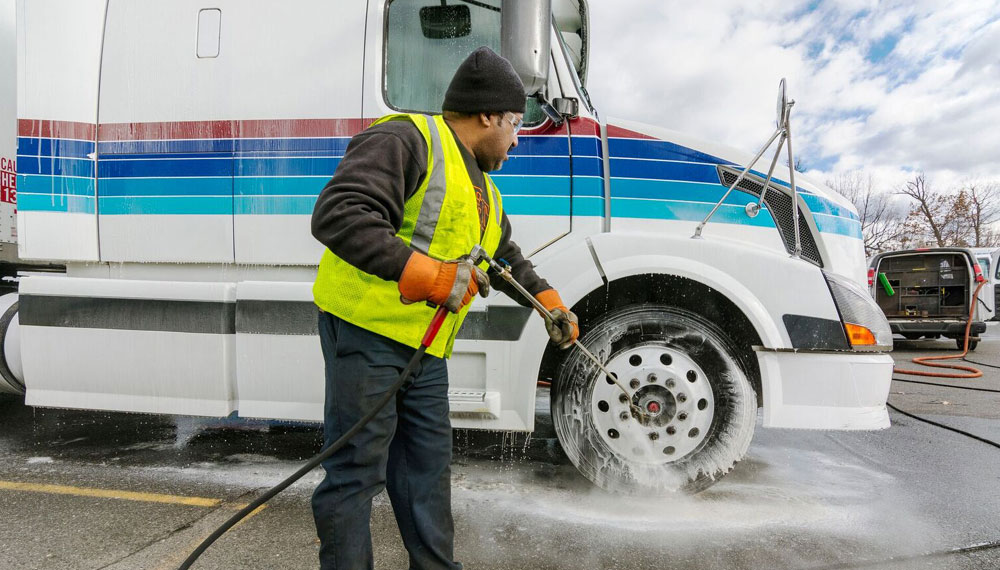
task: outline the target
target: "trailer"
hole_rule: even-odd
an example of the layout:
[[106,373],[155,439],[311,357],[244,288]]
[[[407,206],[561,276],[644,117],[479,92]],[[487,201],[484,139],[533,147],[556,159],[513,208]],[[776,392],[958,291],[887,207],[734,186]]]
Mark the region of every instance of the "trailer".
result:
[[[741,176],[749,154],[652,125],[603,117],[587,92],[590,33],[587,0],[503,1],[358,0],[331,2],[92,0],[17,0],[17,133],[18,247],[22,258],[65,265],[65,274],[23,274],[5,327],[3,378],[11,389],[23,388],[27,405],[172,414],[322,421],[324,381],[311,287],[323,247],[310,236],[309,221],[316,196],[333,173],[350,138],[383,114],[402,111],[436,113],[452,72],[469,52],[483,44],[508,56],[525,82],[529,104],[518,146],[496,177],[517,243],[581,319],[582,341],[629,385],[630,397],[618,392],[577,352],[552,348],[539,318],[497,293],[473,305],[449,360],[451,420],[457,428],[532,431],[538,380],[552,381],[552,415],[561,444],[572,462],[595,483],[609,489],[700,490],[730,470],[747,451],[761,407],[764,427],[877,430],[889,426],[886,404],[892,366],[889,325],[863,286],[866,269],[857,212],[842,196],[779,166],[771,178],[755,170]],[[629,400],[661,413],[644,424],[628,418]]]

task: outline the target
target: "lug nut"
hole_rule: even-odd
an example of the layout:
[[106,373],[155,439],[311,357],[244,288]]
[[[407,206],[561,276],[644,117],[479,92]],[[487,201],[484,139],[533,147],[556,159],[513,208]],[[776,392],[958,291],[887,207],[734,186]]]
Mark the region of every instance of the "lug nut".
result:
[[654,441],[658,439],[659,435],[655,432],[652,432],[647,435],[649,435],[649,439]]
[[677,416],[679,421],[683,421],[687,419],[688,415],[687,413],[683,412],[682,412]]
[[666,429],[666,433],[669,435],[674,435],[676,432],[676,428],[673,426],[668,426]]
[[674,388],[675,386],[675,384],[674,380],[671,379],[666,382],[666,387],[670,389]]
[[657,377],[654,373],[650,373],[647,377],[647,381],[650,383],[654,383],[657,381]]
[[624,394],[620,394],[619,397],[619,401],[622,403],[627,403],[628,401],[628,397]]
[[681,393],[676,396],[677,401],[682,403],[686,401],[687,399],[686,395],[682,393]]
[[629,386],[633,389],[638,389],[638,388],[640,384],[638,379],[633,378],[630,382]]
[[630,416],[630,412],[623,412],[625,411],[621,412],[619,416],[621,420],[625,421],[629,420]]

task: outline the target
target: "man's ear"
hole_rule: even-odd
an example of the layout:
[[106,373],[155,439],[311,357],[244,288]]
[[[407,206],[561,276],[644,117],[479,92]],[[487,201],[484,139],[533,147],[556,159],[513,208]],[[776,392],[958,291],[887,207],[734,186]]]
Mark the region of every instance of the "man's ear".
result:
[[479,113],[480,125],[485,128],[489,128],[492,122],[491,119],[491,114],[487,113]]

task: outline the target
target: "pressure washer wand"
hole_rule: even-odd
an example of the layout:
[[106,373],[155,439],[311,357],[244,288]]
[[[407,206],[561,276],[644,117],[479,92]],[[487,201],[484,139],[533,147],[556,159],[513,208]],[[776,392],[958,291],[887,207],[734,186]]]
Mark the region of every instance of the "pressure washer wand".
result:
[[320,464],[338,450],[380,412],[409,379],[424,354],[438,333],[448,313],[448,309],[439,305],[427,329],[419,347],[400,375],[399,379],[380,399],[363,418],[358,421],[351,429],[293,474],[269,490],[235,514],[208,537],[192,552],[179,568],[179,570],[187,570],[206,549],[227,531],[248,515]]
[[[498,274],[502,278],[527,299],[548,323],[552,323],[555,319],[548,309],[524,288],[513,276],[508,265],[502,264],[491,258],[479,245],[473,247],[470,257],[475,265],[482,261],[486,261]],[[598,366],[601,371],[616,385],[620,388],[627,398],[631,412],[638,418],[645,417],[645,413],[636,405],[632,401],[632,396],[618,380],[616,375],[609,371],[601,361],[578,340],[574,340],[573,344],[585,355]]]

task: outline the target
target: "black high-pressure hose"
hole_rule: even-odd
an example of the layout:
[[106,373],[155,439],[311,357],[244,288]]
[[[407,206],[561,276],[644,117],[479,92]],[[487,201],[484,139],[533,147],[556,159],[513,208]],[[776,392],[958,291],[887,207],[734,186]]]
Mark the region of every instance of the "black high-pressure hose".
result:
[[887,407],[901,414],[916,420],[959,434],[992,446],[996,448],[1000,449],[1000,443],[982,437],[963,430],[906,412],[887,402]]
[[332,455],[374,418],[407,382],[427,349],[435,338],[448,312],[445,307],[438,307],[420,345],[396,382],[365,416],[360,419],[355,425],[327,448],[311,459],[300,469],[253,501],[234,515],[219,527],[196,548],[180,566],[179,570],[188,570],[205,550],[227,531],[252,512],[281,492]]
[[984,363],[976,361],[970,360],[968,358],[964,358],[965,361],[978,366],[984,366],[992,368],[1000,368],[1000,366],[992,364]]

